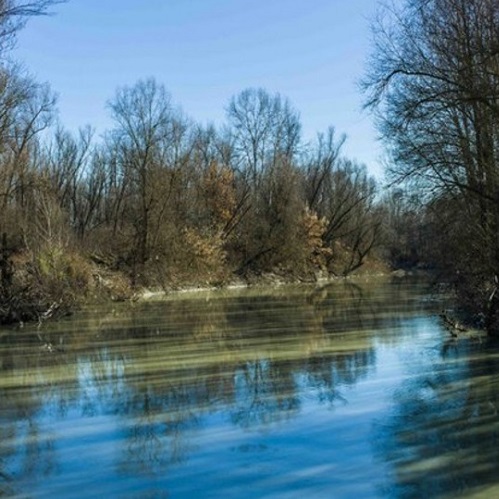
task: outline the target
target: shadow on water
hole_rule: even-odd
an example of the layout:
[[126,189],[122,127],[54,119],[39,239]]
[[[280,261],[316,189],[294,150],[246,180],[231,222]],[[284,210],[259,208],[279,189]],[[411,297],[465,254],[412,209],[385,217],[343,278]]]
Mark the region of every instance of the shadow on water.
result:
[[376,449],[383,460],[393,464],[394,475],[384,490],[387,495],[398,497],[445,497],[466,496],[497,497],[499,493],[499,343],[468,339],[459,341],[447,341],[440,348],[411,353],[404,363],[407,368],[407,376],[394,395],[395,409],[389,419],[376,423]]
[[[257,492],[289,493],[294,489],[316,493],[337,489],[336,497],[348,497],[353,491],[343,482],[341,492],[326,466],[357,459],[358,447],[323,450],[324,456],[314,451],[309,459],[273,458],[289,446],[309,445],[312,450],[337,432],[345,432],[346,447],[352,439],[369,439],[390,481],[376,489],[380,495],[430,495],[493,482],[490,473],[497,467],[496,406],[495,349],[464,342],[440,351],[419,346],[420,327],[408,327],[420,318],[428,318],[437,304],[422,299],[428,292],[418,282],[399,281],[356,284],[348,281],[320,287],[288,287],[275,290],[251,290],[188,295],[155,302],[90,310],[44,329],[40,339],[34,330],[1,331],[0,370],[0,494],[78,495],[78,484],[86,483],[87,493],[142,496],[173,490],[187,493],[197,483],[204,483],[206,495],[253,483]],[[403,356],[403,377],[395,382],[388,408],[380,405],[374,419],[373,399],[391,388],[380,385],[375,394],[359,387],[382,378],[386,364],[379,357],[393,351]],[[368,422],[369,434],[350,437],[349,416]],[[221,462],[233,471],[224,475],[226,485],[213,481]],[[293,474],[293,481],[275,485],[271,476]],[[432,341],[441,344],[438,327]],[[369,444],[362,443],[362,452],[370,452]],[[304,424],[308,441],[302,443]]]

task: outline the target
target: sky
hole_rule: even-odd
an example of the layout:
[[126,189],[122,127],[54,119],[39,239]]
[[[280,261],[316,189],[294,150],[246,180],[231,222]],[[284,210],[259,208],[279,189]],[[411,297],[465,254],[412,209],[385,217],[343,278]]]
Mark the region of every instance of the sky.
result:
[[369,23],[376,9],[377,0],[70,0],[52,8],[54,15],[32,19],[20,34],[13,56],[22,61],[39,81],[49,82],[58,95],[59,119],[71,131],[90,123],[99,135],[112,125],[106,104],[114,95],[118,86],[132,85],[140,79],[153,77],[167,88],[176,103],[196,122],[222,124],[230,98],[248,87],[262,87],[271,93],[277,92],[288,98],[301,115],[304,140],[310,140],[333,125],[337,133],[348,135],[343,154],[366,164],[372,174],[381,176],[382,144],[377,140],[372,118],[362,107],[363,98],[357,86],[365,71],[370,45]]

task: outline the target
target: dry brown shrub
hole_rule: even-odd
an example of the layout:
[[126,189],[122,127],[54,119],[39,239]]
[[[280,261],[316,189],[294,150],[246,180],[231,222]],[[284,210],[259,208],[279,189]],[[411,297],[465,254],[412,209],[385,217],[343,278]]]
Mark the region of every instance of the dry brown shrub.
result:
[[324,245],[323,236],[326,230],[327,225],[327,221],[324,217],[320,219],[316,213],[306,208],[301,219],[301,223],[305,238],[305,249],[307,261],[313,266],[321,270],[326,268],[328,259],[332,256],[332,249]]
[[212,162],[206,172],[203,181],[203,191],[205,200],[207,207],[211,214],[214,224],[223,228],[232,218],[236,205],[236,196],[234,184],[234,173],[230,168],[218,165],[216,162]]
[[200,280],[206,280],[209,282],[215,282],[220,280],[225,272],[227,255],[224,247],[221,230],[212,234],[202,234],[199,230],[192,228],[188,228],[183,231],[183,237],[185,244],[185,253],[186,263],[190,274],[197,275]]

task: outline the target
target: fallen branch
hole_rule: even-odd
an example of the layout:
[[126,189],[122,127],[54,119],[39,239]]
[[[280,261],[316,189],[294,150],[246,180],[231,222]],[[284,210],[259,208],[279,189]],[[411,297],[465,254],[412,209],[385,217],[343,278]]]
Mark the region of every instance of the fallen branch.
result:
[[444,310],[440,315],[440,316],[449,332],[452,336],[457,337],[459,333],[468,332],[468,329],[456,320],[452,319]]

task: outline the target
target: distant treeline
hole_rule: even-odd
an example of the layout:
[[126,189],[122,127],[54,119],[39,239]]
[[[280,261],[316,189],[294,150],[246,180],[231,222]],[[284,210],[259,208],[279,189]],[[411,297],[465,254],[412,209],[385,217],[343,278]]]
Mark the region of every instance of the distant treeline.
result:
[[[104,282],[107,276],[93,266],[129,277],[133,286],[169,286],[223,283],[235,275],[245,276],[271,272],[297,277],[314,276],[317,272],[346,274],[360,267],[379,240],[382,216],[375,180],[368,175],[365,167],[341,155],[344,137],[336,137],[333,127],[319,135],[314,143],[303,142],[299,114],[285,97],[259,89],[247,89],[232,98],[228,104],[225,125],[201,126],[185,116],[164,87],[152,78],[119,88],[107,104],[113,126],[97,140],[90,126],[72,135],[56,119],[56,97],[48,86],[35,81],[23,68],[4,59],[0,69],[0,225],[2,240],[0,251],[1,290],[0,319],[17,320],[22,316],[33,317],[55,305],[74,301],[94,281]],[[0,3],[0,40],[11,41],[29,15],[44,13],[52,1],[25,2],[13,1]],[[1,45],[3,56],[12,43]]]
[[223,282],[229,275],[277,271],[300,276],[320,271],[346,274],[361,266],[377,241],[380,230],[380,209],[376,201],[376,183],[361,165],[341,156],[342,138],[336,138],[332,127],[311,145],[301,141],[299,116],[286,99],[259,89],[246,89],[230,101],[224,127],[203,127],[188,119],[173,103],[164,87],[151,78],[119,89],[108,105],[115,126],[96,142],[90,128],[84,128],[75,136],[58,125],[51,129],[56,103],[47,86],[36,84],[16,68],[4,67],[1,100],[1,122],[0,222],[4,236],[3,250],[11,255],[29,252],[29,257],[48,259],[47,266],[55,265],[54,258],[65,258],[70,254],[84,255],[112,269],[123,271],[138,285],[187,283],[191,281],[212,283]]

